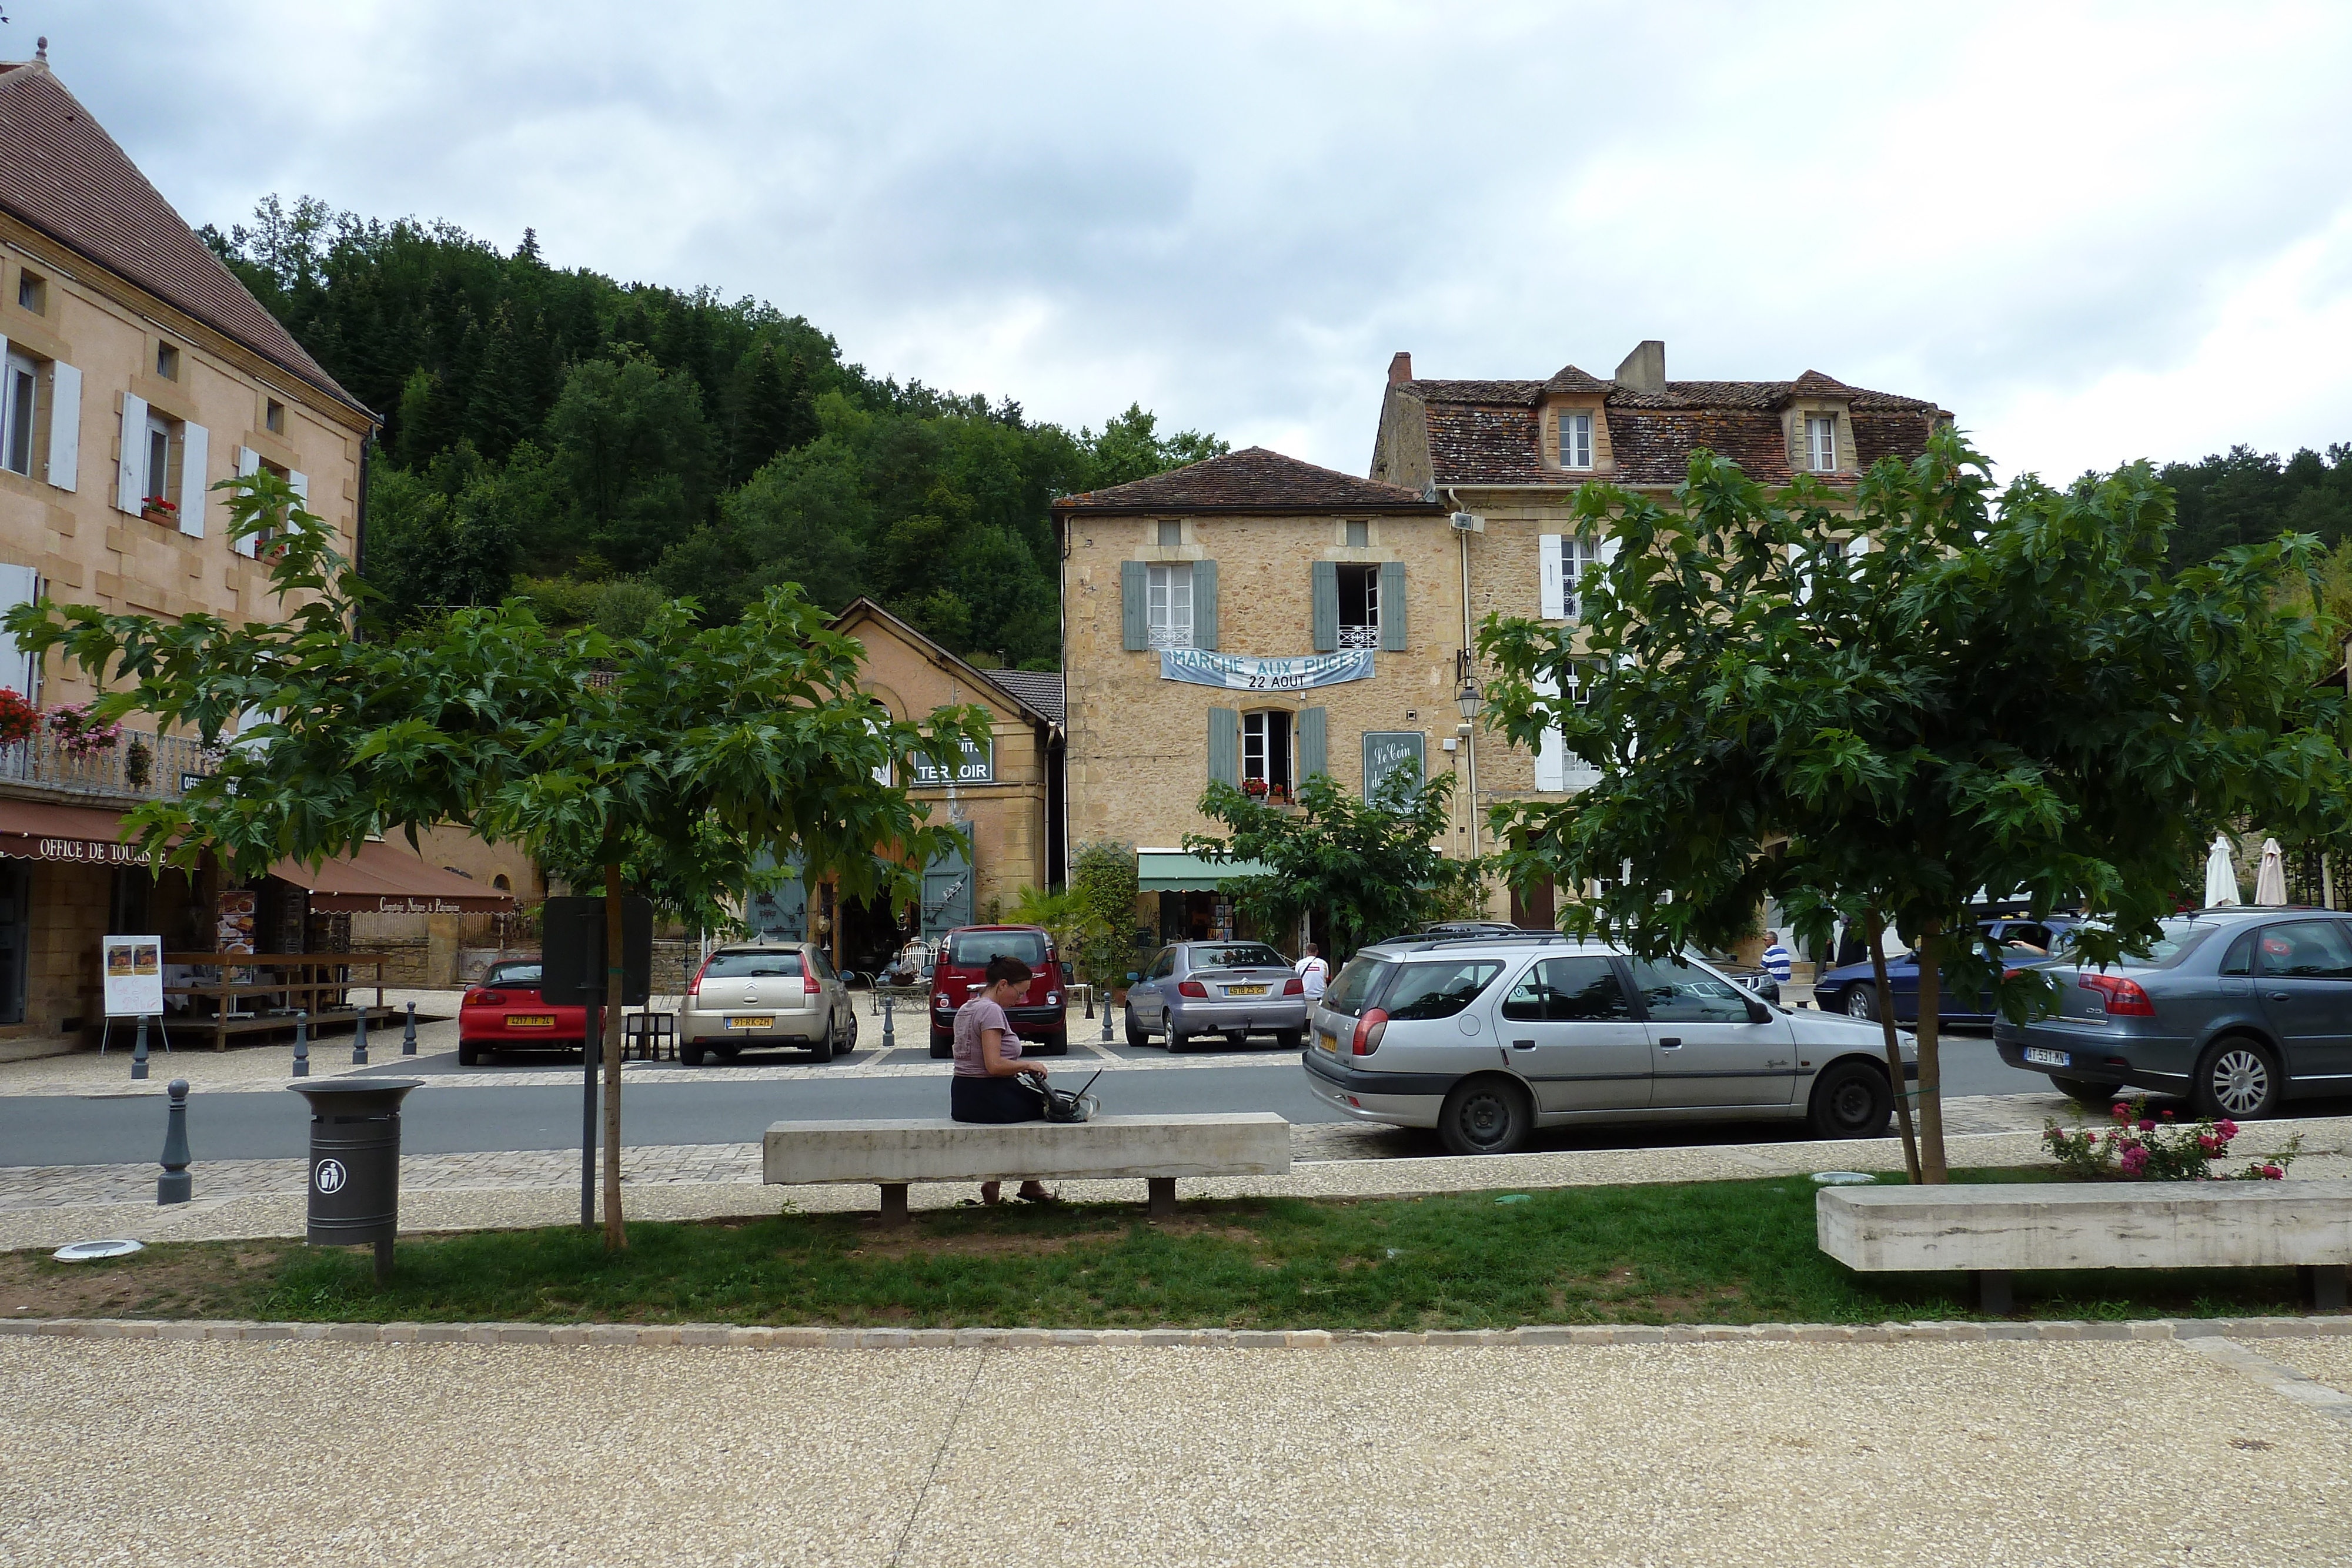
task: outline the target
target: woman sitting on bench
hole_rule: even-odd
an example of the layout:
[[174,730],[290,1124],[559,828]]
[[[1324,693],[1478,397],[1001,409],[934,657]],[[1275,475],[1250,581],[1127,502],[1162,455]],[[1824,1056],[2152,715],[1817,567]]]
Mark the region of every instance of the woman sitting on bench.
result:
[[[1005,1006],[1026,992],[1032,970],[1020,958],[1002,955],[990,959],[983,972],[985,985],[959,1009],[953,1030],[954,1076],[951,1081],[951,1117],[960,1123],[1012,1124],[1043,1119],[1043,1098],[1020,1079],[1025,1074],[1041,1080],[1048,1074],[1043,1065],[1020,1061],[1020,1042],[1006,1016]],[[1016,1196],[1034,1201],[1050,1201],[1050,1196],[1034,1178],[1024,1181]],[[993,1180],[982,1184],[982,1201],[992,1205],[1000,1201],[1001,1183]]]

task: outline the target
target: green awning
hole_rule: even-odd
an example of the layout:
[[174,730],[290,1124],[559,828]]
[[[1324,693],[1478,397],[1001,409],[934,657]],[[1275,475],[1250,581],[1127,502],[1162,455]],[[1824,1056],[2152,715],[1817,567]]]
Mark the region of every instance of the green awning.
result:
[[1139,851],[1139,888],[1143,892],[1215,891],[1222,881],[1236,877],[1265,874],[1268,869],[1261,862],[1234,860],[1214,861],[1203,856],[1178,852]]

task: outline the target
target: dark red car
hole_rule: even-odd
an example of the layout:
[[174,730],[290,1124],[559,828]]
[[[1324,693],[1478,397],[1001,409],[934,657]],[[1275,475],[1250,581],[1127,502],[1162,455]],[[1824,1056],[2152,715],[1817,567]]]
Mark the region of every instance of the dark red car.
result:
[[551,1006],[543,1002],[540,988],[542,974],[541,960],[511,960],[492,965],[480,983],[468,988],[461,1000],[459,1055],[460,1065],[478,1065],[484,1051],[534,1050],[585,1050],[587,1009],[580,1005]]
[[1041,926],[1000,925],[954,928],[942,940],[932,980],[930,1055],[940,1059],[951,1055],[954,1018],[958,1009],[984,985],[983,971],[991,959],[1001,955],[1020,958],[1033,973],[1026,995],[1005,1010],[1025,1052],[1066,1055],[1067,1040],[1064,980],[1051,936]]

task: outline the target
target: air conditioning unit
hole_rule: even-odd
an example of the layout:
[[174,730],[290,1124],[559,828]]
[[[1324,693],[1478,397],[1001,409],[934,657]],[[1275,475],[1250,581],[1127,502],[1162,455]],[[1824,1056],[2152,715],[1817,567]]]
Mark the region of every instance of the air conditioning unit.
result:
[[1451,513],[1450,523],[1454,531],[1465,533],[1484,533],[1486,520],[1482,516],[1464,511]]

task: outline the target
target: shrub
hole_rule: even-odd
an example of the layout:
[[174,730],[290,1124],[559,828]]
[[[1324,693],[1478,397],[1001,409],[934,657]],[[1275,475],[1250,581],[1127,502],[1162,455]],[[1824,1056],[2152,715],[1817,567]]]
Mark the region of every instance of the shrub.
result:
[[1121,985],[1133,962],[1137,902],[1139,893],[1134,847],[1117,841],[1097,841],[1079,847],[1074,857],[1070,891],[1078,904],[1076,955],[1079,970],[1090,984],[1105,988]]
[[2230,1156],[2230,1145],[2241,1133],[2234,1121],[2202,1118],[2192,1124],[2180,1124],[2169,1110],[2149,1117],[2144,1094],[2128,1104],[2114,1106],[2114,1125],[2104,1129],[2077,1125],[2066,1129],[2047,1122],[2043,1136],[2056,1162],[2069,1174],[2084,1179],[2184,1180],[2225,1179],[2246,1180],[2281,1179],[2300,1151],[2301,1134],[2293,1137],[2284,1150],[2266,1155],[2232,1173],[2218,1176],[2213,1166]]

